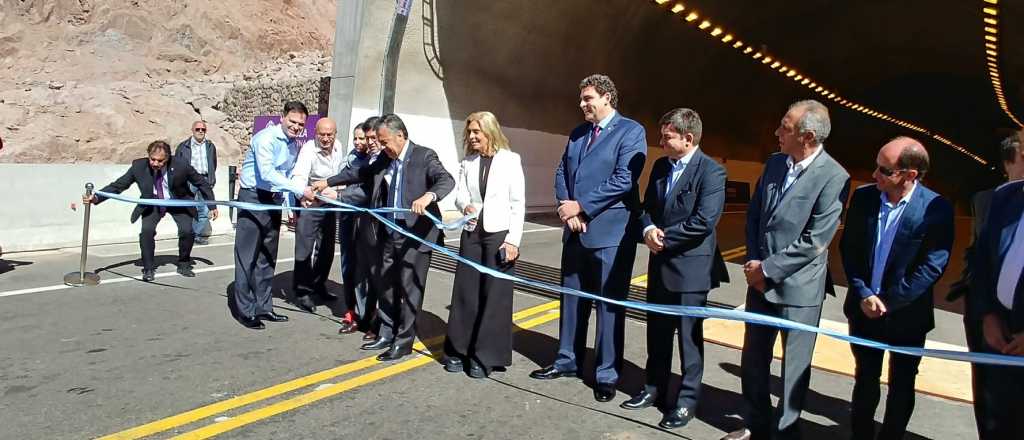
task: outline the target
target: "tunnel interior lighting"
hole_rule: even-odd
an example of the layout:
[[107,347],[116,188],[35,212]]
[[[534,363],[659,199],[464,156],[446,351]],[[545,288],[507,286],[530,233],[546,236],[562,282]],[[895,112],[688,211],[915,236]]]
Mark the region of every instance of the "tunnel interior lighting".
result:
[[[748,56],[782,75],[785,79],[793,81],[825,99],[831,100],[849,109],[898,126],[920,133],[948,146],[983,165],[989,164],[984,159],[945,137],[909,122],[878,111],[850,100],[833,90],[829,90],[811,79],[809,75],[799,73],[780,59],[755,50],[753,45],[738,40],[731,46],[738,50],[742,48],[742,54]],[[1006,105],[999,80],[998,63],[998,9],[993,6],[998,4],[998,0],[982,0],[987,6],[982,8],[984,24],[986,57],[993,86],[997,94],[997,99],[1001,106],[1014,121],[1019,124]],[[728,32],[725,26],[718,25],[713,27],[711,18],[706,17],[696,26],[701,30],[712,28],[708,33],[710,37],[729,43],[738,37],[737,32]],[[690,12],[682,18],[688,23],[693,23],[702,17],[691,6]],[[676,15],[687,8],[683,3],[677,2],[667,10]],[[658,6],[668,4],[669,0],[654,0]]]
[[1011,110],[1006,100],[1002,86],[999,62],[999,26],[999,20],[995,17],[999,16],[998,0],[983,0],[982,5],[983,19],[983,44],[985,49],[987,70],[996,100],[1003,113],[1019,127],[1024,127],[1021,121]]

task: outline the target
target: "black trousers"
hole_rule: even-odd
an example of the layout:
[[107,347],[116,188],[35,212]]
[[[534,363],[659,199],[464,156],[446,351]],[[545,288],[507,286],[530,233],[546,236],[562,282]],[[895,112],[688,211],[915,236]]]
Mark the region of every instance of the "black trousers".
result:
[[[155,269],[155,238],[157,225],[163,217],[158,208],[154,207],[145,215],[141,219],[141,229],[139,240],[144,271]],[[191,253],[194,243],[194,239],[192,225],[193,217],[185,208],[168,208],[165,213],[170,214],[177,226],[178,232],[178,262],[189,262]]]
[[[381,276],[381,255],[379,249],[368,249],[355,244],[355,268],[353,276],[354,294],[358,317],[357,322],[359,330],[379,333],[380,321],[378,317],[378,309],[379,293],[385,290],[385,282]],[[358,307],[361,303],[362,307]]]
[[379,336],[384,339],[394,339],[394,346],[403,349],[410,349],[415,339],[415,323],[422,306],[425,284],[432,253],[418,251],[419,243],[394,232],[388,232],[388,237],[384,242],[380,271],[383,287],[379,301],[378,316],[380,320]]
[[[668,384],[670,379],[674,344],[673,337],[678,332],[679,353],[682,369],[682,378],[675,408],[687,408],[693,413],[699,400],[702,382],[704,350],[703,329],[703,319],[685,316],[681,317],[648,312],[647,338],[646,391],[661,396],[668,396]],[[673,292],[660,288],[648,289],[648,303],[658,304],[706,307],[708,292]]]
[[[337,235],[341,250],[341,277],[343,288],[343,295],[339,300],[342,304],[341,312],[347,312],[358,313],[362,308],[357,293],[359,289],[356,279],[357,266],[354,245],[354,214],[339,213],[334,224],[337,228]],[[328,265],[327,272],[331,269]],[[334,236],[332,233],[332,242]]]
[[[235,257],[235,283],[233,295],[228,298],[230,310],[244,317],[251,318],[261,314],[272,312],[272,283],[276,266],[281,220],[281,210],[261,211],[239,210],[237,217],[236,232],[234,249]],[[281,195],[267,191],[242,188],[238,195],[238,200],[244,202],[281,205],[282,201]]]
[[[463,358],[474,358],[486,367],[510,366],[512,358],[512,334],[513,282],[482,274],[470,266],[460,263],[456,270],[447,330],[445,349],[447,355]],[[460,256],[507,274],[514,274],[514,262],[506,264],[499,258],[499,251],[508,231],[488,233],[479,224],[474,231],[463,231],[460,244]]]
[[[996,440],[1020,438],[1021,434],[1024,430],[1024,367],[985,365],[984,370],[984,381],[974,395],[975,402],[983,408],[979,421],[979,440]],[[980,352],[999,353],[984,342],[984,337],[978,327],[981,348]],[[1002,309],[995,313],[1003,314],[1004,320],[1008,317],[1008,310]]]
[[[337,229],[337,218],[333,212],[309,211],[299,211],[295,231],[295,259],[293,279],[293,290],[296,296],[307,296],[311,294],[326,294],[326,283],[329,278],[332,265],[334,260],[335,240]],[[348,305],[342,296],[342,311],[348,310]]]
[[[744,346],[741,356],[741,374],[742,392],[748,411],[745,421],[752,434],[752,439],[800,439],[799,421],[810,379],[812,355],[818,334],[812,332],[781,330],[777,328],[747,323],[745,327]],[[767,301],[762,293],[748,289],[746,304],[747,311],[786,319],[815,326],[819,324],[822,306],[797,307],[771,303]],[[780,409],[777,421],[773,419],[770,396],[770,368],[775,340],[780,333],[785,352],[782,363],[782,373],[783,387],[779,402]]]
[[[875,439],[875,413],[880,400],[880,377],[882,372],[884,351],[878,349],[856,345],[851,345],[855,363],[855,382],[851,402],[851,430],[853,439]],[[890,353],[888,393],[882,427],[877,436],[878,440],[897,440],[903,438],[915,405],[915,383],[921,358],[897,353]],[[893,345],[913,347],[923,347],[926,340],[926,334],[909,334],[903,331],[891,331],[883,321],[865,321],[850,325],[850,334],[856,336]]]

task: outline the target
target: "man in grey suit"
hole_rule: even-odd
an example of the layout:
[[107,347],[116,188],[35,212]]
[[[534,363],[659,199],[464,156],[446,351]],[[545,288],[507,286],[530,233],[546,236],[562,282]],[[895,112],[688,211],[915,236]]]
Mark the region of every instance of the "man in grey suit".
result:
[[[810,325],[818,325],[827,284],[828,248],[838,227],[849,186],[849,174],[824,150],[823,143],[831,130],[828,109],[816,100],[805,100],[792,104],[775,132],[781,152],[772,155],[767,161],[748,208],[746,229],[747,263],[743,266],[748,286],[746,311],[787,319]],[[800,438],[798,423],[810,377],[810,365],[816,338],[816,333],[782,330],[772,327],[746,324],[741,363],[742,394],[747,405],[746,428],[728,434],[723,440],[783,438]],[[775,340],[780,331],[783,335],[784,351],[782,378],[783,383],[778,420],[774,420],[770,399],[770,368]]]

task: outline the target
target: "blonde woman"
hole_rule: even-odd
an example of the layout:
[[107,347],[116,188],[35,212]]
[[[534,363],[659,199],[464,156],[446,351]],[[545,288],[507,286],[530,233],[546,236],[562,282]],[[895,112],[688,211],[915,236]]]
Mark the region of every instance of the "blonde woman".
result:
[[[459,176],[456,183],[456,207],[465,214],[478,213],[477,219],[466,226],[461,237],[460,256],[505,273],[514,273],[514,263],[518,257],[525,215],[525,182],[519,154],[512,152],[495,116],[489,112],[477,112],[467,116],[464,134],[465,158],[461,163]],[[495,368],[504,368],[511,364],[512,342],[512,282],[485,275],[464,264],[459,264],[456,271],[445,346],[444,368],[450,372],[465,372],[473,378],[484,378]]]

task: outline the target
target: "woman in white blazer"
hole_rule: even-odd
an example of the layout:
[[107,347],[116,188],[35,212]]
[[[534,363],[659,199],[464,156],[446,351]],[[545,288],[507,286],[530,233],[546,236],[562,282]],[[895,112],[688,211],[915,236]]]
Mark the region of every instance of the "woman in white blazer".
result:
[[[459,176],[456,183],[456,207],[465,214],[478,212],[478,218],[466,226],[461,236],[460,256],[505,273],[514,273],[514,262],[518,258],[525,213],[525,182],[520,156],[510,150],[508,141],[494,115],[489,112],[477,112],[468,116],[464,133],[465,158],[461,163]],[[512,303],[513,283],[482,274],[468,265],[459,264],[456,271],[446,337],[444,367],[449,372],[464,372],[475,378],[484,378],[495,368],[511,366],[512,350]]]

